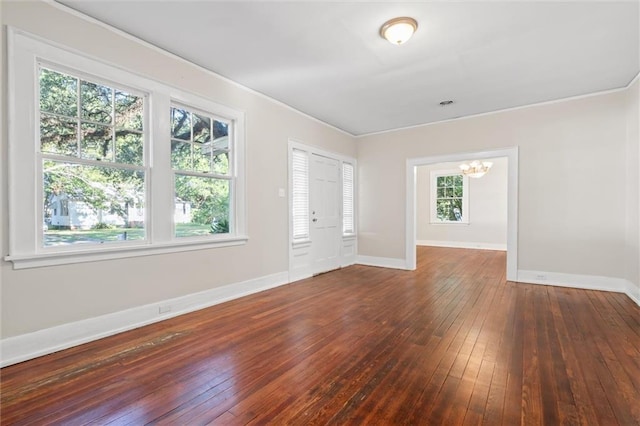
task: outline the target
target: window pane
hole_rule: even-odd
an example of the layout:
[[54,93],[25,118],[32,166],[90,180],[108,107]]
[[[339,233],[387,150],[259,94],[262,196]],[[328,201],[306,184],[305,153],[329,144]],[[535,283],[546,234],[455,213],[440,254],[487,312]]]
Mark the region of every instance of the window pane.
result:
[[82,114],[82,119],[107,124],[112,124],[112,88],[84,81],[81,81],[81,88]]
[[440,188],[444,187],[446,183],[446,177],[444,176],[439,176],[435,179],[437,179],[437,187]]
[[354,166],[348,163],[343,163],[343,233],[355,233],[354,216]]
[[116,130],[116,162],[128,164],[141,165],[143,164],[143,135],[136,132],[132,132],[125,130]]
[[143,98],[120,91],[115,91],[115,110],[116,114],[115,123],[117,127],[141,131],[143,130]]
[[39,77],[40,93],[40,110],[63,115],[70,117],[77,117],[77,92],[78,82],[77,78],[43,68],[41,68]]
[[109,161],[113,161],[112,140],[112,126],[107,126],[94,124],[82,123],[81,128],[82,135],[81,144],[81,158]]
[[209,142],[211,139],[211,119],[207,117],[201,116],[193,113],[193,141],[201,143]]
[[187,111],[177,108],[171,108],[171,136],[173,139],[177,139],[189,141],[191,140],[191,114]]
[[210,149],[206,146],[198,144],[192,144],[193,156],[193,171],[202,172],[209,172],[211,168],[211,156]]
[[174,213],[175,233],[176,237],[183,237],[226,233],[230,232],[229,202],[230,198],[230,180],[180,175],[176,174],[175,179],[175,208]]
[[295,149],[292,152],[292,204],[293,236],[294,239],[301,239],[309,237],[309,163],[308,156],[306,152]]
[[135,240],[145,240],[144,172],[104,167],[85,166],[77,164],[44,160],[43,164],[44,210],[44,246],[55,246],[75,244],[94,244],[112,241]]
[[40,115],[40,131],[41,151],[47,153],[73,156],[77,156],[77,121],[72,121],[64,119],[44,113]]
[[212,163],[212,172],[219,175],[229,175],[229,154],[227,151],[226,153],[222,153],[214,156]]
[[191,170],[192,165],[191,160],[191,144],[186,142],[171,141],[171,149],[172,165],[174,169],[181,170]]
[[229,129],[229,125],[226,123],[216,120],[214,120],[213,125],[213,137],[214,139],[218,139],[224,137],[228,137]]

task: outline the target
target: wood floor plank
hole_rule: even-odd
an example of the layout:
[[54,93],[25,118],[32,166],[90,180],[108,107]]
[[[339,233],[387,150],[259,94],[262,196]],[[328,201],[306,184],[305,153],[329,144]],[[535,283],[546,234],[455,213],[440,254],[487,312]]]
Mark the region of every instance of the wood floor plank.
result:
[[296,425],[332,424],[349,425],[518,425],[640,425],[640,309],[626,295],[507,282],[505,278],[505,252],[419,247],[417,271],[404,271],[356,265],[287,286],[283,286],[5,368],[0,371],[0,425],[79,424],[139,425],[143,424]]

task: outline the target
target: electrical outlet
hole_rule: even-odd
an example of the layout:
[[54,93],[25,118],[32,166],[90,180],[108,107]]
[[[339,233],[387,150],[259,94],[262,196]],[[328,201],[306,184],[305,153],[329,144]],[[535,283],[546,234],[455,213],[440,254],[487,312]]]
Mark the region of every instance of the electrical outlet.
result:
[[166,313],[171,311],[171,307],[170,305],[167,305],[163,306],[159,306],[158,310],[160,315],[161,314]]

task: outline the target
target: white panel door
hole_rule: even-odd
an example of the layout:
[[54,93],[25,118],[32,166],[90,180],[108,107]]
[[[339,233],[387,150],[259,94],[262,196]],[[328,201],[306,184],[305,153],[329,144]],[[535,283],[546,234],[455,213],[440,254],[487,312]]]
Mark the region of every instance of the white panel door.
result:
[[340,264],[341,218],[340,206],[341,202],[340,161],[315,154],[312,154],[310,160],[310,216],[311,222],[310,231],[312,262],[312,273],[316,274],[339,268]]

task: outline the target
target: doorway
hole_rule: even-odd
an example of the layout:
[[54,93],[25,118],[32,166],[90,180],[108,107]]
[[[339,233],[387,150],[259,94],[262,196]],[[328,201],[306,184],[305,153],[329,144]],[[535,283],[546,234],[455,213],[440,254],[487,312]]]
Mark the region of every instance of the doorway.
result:
[[357,239],[355,215],[355,185],[356,159],[338,154],[321,150],[290,139],[289,144],[289,281],[295,281],[355,263],[357,248]]
[[499,157],[506,157],[508,161],[507,192],[507,280],[516,282],[518,266],[517,255],[518,249],[517,245],[518,217],[518,147],[499,149],[488,151],[474,152],[407,159],[406,190],[406,228],[405,239],[406,243],[405,260],[407,269],[412,270],[416,269],[416,175],[418,166],[452,162],[462,162],[472,158],[478,160],[482,160]]

